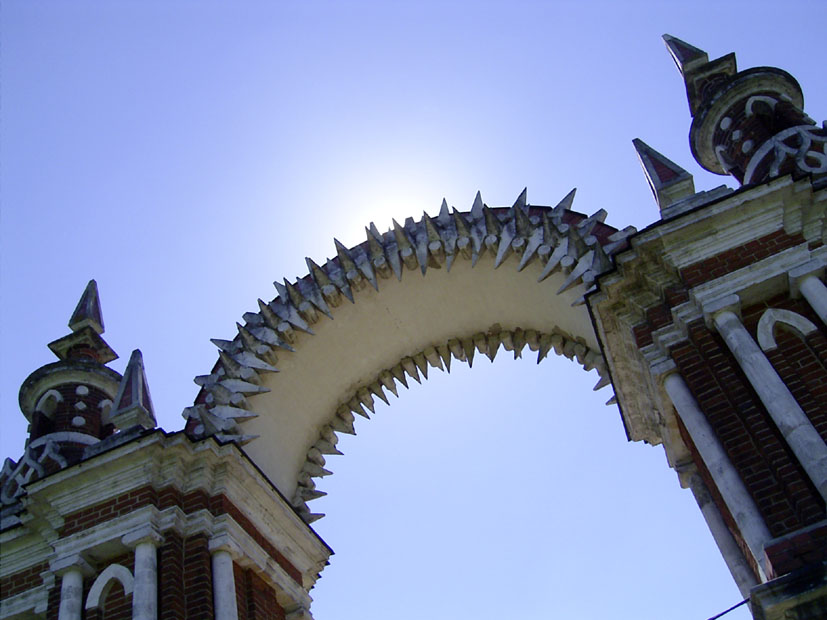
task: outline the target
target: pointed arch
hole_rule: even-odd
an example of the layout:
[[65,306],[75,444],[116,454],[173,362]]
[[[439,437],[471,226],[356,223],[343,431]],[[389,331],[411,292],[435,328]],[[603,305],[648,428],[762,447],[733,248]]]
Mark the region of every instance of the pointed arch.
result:
[[367,240],[351,249],[335,241],[336,255],[322,266],[307,258],[309,274],[293,282],[275,283],[278,296],[269,303],[259,300],[259,311],[246,313],[233,340],[214,339],[220,358],[210,374],[195,378],[202,388],[194,406],[185,410],[188,432],[195,437],[211,436],[239,443],[309,523],[317,518],[306,503],[325,494],[316,489],[315,478],[326,476],[325,455],[336,454],[337,432],[352,433],[355,415],[368,417],[376,397],[387,401],[386,390],[396,394],[398,385],[427,374],[429,368],[449,368],[452,359],[472,363],[476,353],[493,358],[501,346],[518,354],[527,346],[538,353],[538,362],[552,350],[598,371],[601,377],[596,389],[609,384],[608,372],[584,301],[598,275],[612,267],[611,255],[626,247],[632,227],[619,231],[603,223],[605,210],[587,216],[570,210],[574,190],[554,208],[527,205],[525,190],[511,208],[489,208],[478,193],[470,212],[450,211],[445,200],[437,217],[426,214],[417,222],[410,217],[381,235],[373,224],[366,228]]
[[757,328],[757,336],[758,342],[762,349],[766,352],[772,351],[778,347],[774,334],[777,324],[783,324],[797,332],[803,337],[805,337],[818,329],[813,323],[803,316],[793,311],[783,309],[771,308],[764,312],[759,320]]
[[121,583],[126,597],[133,592],[134,579],[130,570],[119,564],[111,564],[97,577],[90,588],[86,601],[85,609],[89,610],[97,608],[103,603],[115,582]]

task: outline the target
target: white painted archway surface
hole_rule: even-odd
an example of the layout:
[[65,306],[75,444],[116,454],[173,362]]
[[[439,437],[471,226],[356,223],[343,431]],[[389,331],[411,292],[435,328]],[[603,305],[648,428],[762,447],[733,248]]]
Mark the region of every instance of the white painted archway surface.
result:
[[196,435],[212,432],[222,439],[241,442],[246,452],[308,521],[318,518],[305,503],[321,495],[314,479],[328,474],[323,455],[336,453],[337,432],[352,432],[354,415],[366,412],[385,390],[435,367],[476,355],[496,355],[497,350],[536,350],[541,358],[550,352],[560,353],[601,374],[599,386],[608,385],[608,375],[583,298],[597,275],[611,266],[610,255],[624,246],[631,228],[619,233],[602,223],[605,211],[588,218],[568,210],[572,193],[554,209],[526,206],[524,192],[511,209],[487,209],[478,198],[470,214],[449,213],[445,204],[439,217],[407,222],[382,235],[369,233],[369,241],[349,250],[338,245],[338,257],[320,269],[311,264],[311,274],[286,290],[257,314],[248,313],[234,341],[215,341],[223,353],[212,374],[197,379],[204,387],[196,405],[188,410],[189,430]]

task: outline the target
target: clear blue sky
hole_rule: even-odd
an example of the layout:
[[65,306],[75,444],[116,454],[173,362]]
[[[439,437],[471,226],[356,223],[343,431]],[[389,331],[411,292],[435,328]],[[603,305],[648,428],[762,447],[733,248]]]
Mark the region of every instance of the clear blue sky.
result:
[[[276,294],[271,281],[305,274],[304,256],[320,261],[334,254],[333,237],[355,245],[371,220],[383,231],[396,219],[436,212],[443,197],[460,209],[468,209],[478,188],[489,205],[510,205],[525,185],[532,204],[554,204],[576,185],[575,209],[589,213],[605,207],[614,226],[648,225],[658,216],[630,142],[638,136],[692,172],[699,190],[726,182],[695,166],[687,145],[689,117],[681,80],[659,37],[666,31],[708,51],[713,58],[734,50],[741,68],[766,64],[789,70],[803,86],[807,112],[819,120],[827,116],[825,72],[827,5],[823,2],[545,2],[201,2],[5,0],[2,4],[2,111],[0,115],[0,243],[2,456],[20,457],[26,432],[16,393],[28,373],[53,359],[45,344],[67,333],[66,323],[88,278],[98,279],[109,342],[122,357],[111,365],[121,371],[133,348],[142,348],[160,425],[169,431],[182,428],[181,411],[197,394],[191,377],[208,372],[217,357],[209,337],[231,338],[240,316]],[[313,507],[328,514],[315,528],[337,552],[313,593],[317,620],[360,618],[659,618],[702,620],[741,600],[688,491],[681,490],[660,448],[627,443],[608,390],[592,394],[596,377],[563,360],[512,362],[502,352],[493,365],[485,360],[413,387],[340,444],[347,456],[329,459],[334,473],[321,487],[331,494]],[[727,619],[749,617],[743,609]]]

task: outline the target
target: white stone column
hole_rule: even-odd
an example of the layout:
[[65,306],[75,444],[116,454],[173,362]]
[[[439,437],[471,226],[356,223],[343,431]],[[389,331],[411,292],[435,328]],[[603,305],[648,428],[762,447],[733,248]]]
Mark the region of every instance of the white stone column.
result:
[[50,567],[53,572],[61,576],[61,595],[58,613],[58,620],[80,620],[82,616],[83,600],[83,582],[84,574],[91,575],[93,571],[86,561],[78,555],[59,558],[52,562]]
[[755,503],[719,441],[707,419],[682,377],[675,372],[665,377],[664,386],[676,410],[713,480],[718,491],[737,525],[744,540],[761,572],[761,580],[766,580],[762,566],[764,546],[772,537]]
[[238,620],[237,604],[232,555],[224,547],[212,551],[212,576],[215,620]]
[[135,548],[132,614],[133,620],[157,620],[158,614],[157,547],[162,540],[161,535],[152,527],[147,527],[123,537],[123,543]]
[[740,321],[739,317],[728,307],[713,313],[713,321],[718,331],[731,351],[791,449],[823,498],[827,501],[827,446],[763,352]]
[[[699,474],[695,472],[689,476],[689,487],[693,494],[708,527],[742,596],[747,599],[751,589],[760,583],[756,577],[742,550],[737,543],[725,522],[720,511],[714,502],[706,485]],[[761,563],[757,562],[760,571]]]
[[821,319],[823,323],[827,324],[827,287],[815,274],[808,274],[799,281],[799,289],[806,300]]
[[71,568],[64,573],[61,578],[61,595],[58,616],[58,620],[80,620],[81,616],[83,592],[83,576],[81,571],[76,568]]

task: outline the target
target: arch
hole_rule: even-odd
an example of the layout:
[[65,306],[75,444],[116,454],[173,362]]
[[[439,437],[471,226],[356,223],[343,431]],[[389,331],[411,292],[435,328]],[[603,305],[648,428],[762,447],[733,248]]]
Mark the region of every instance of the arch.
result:
[[305,503],[321,496],[314,479],[332,473],[325,469],[325,454],[336,454],[337,433],[352,433],[355,415],[369,417],[374,398],[386,399],[385,390],[397,394],[396,384],[427,374],[429,368],[449,368],[452,359],[473,363],[475,353],[494,357],[501,346],[519,355],[525,346],[538,352],[538,362],[552,350],[597,370],[601,377],[596,389],[609,384],[608,372],[584,301],[597,276],[612,267],[611,255],[625,247],[632,227],[619,231],[604,224],[605,210],[588,217],[570,210],[574,190],[554,208],[527,205],[524,191],[511,208],[488,208],[478,194],[470,212],[449,211],[445,201],[437,218],[424,214],[419,223],[410,218],[381,235],[372,223],[366,230],[368,241],[349,249],[336,241],[336,256],[322,267],[307,258],[309,274],[293,283],[275,283],[279,294],[269,304],[259,300],[259,312],[246,314],[233,340],[212,340],[221,351],[213,373],[195,378],[202,388],[194,406],[184,410],[189,433],[242,443],[250,456],[309,523],[322,515],[313,514]]
[[85,609],[89,610],[98,608],[106,598],[115,581],[119,582],[122,586],[124,591],[124,595],[127,596],[132,593],[134,580],[131,571],[122,565],[116,564],[111,564],[97,577],[90,588],[86,601]]
[[37,402],[35,409],[35,411],[42,413],[51,419],[58,404],[64,400],[62,396],[56,389],[49,389]]
[[757,327],[757,336],[758,342],[762,349],[766,352],[776,349],[778,346],[775,340],[774,333],[776,327],[779,323],[787,326],[797,332],[804,337],[817,330],[816,326],[804,316],[789,310],[770,308],[764,312],[759,321]]

